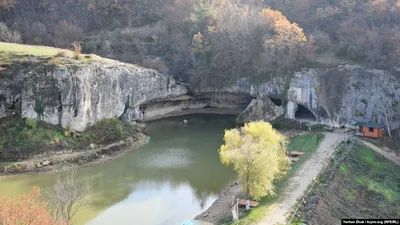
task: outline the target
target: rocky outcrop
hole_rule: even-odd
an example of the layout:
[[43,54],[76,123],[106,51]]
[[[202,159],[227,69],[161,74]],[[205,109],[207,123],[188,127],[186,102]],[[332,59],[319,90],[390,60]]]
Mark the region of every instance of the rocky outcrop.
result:
[[[299,111],[306,111],[309,115],[308,119],[313,118],[318,122],[332,126],[339,126],[345,123],[353,123],[357,121],[375,121],[386,126],[386,117],[391,129],[400,128],[400,78],[399,71],[389,71],[370,69],[361,66],[353,65],[344,65],[338,67],[327,69],[305,69],[295,73],[291,76],[272,78],[264,82],[252,82],[248,79],[243,78],[238,81],[236,85],[220,88],[219,91],[246,94],[256,98],[241,116],[240,120],[245,121],[258,120],[261,118],[268,120],[275,117],[276,113],[275,109],[267,110],[262,105],[270,106],[270,98],[281,98],[287,103],[285,109],[285,117],[292,119],[303,119],[299,115]],[[205,87],[200,87],[196,92],[210,92],[219,90],[211,90]]]
[[143,104],[144,120],[147,121],[174,116],[179,116],[191,114],[210,114],[237,115],[244,111],[252,99],[251,95],[245,94],[245,95],[233,93],[216,92],[212,93],[198,93],[194,95],[186,95],[177,97],[162,99]]
[[242,112],[237,119],[238,122],[243,123],[260,120],[268,121],[272,121],[283,115],[284,115],[285,111],[283,106],[277,106],[270,98],[266,97],[263,97],[259,99],[253,99],[249,106],[247,107],[245,111]]
[[[145,121],[162,118],[166,115],[181,115],[207,112],[221,114],[226,113],[240,115],[238,121],[243,122],[255,120],[273,120],[283,114],[290,119],[302,119],[302,114],[308,114],[306,119],[313,119],[318,122],[332,126],[338,126],[346,122],[351,123],[358,121],[374,121],[386,125],[387,120],[391,129],[400,128],[400,71],[388,71],[368,69],[361,66],[346,65],[328,69],[305,69],[290,75],[271,78],[267,80],[254,82],[250,79],[242,78],[233,85],[218,88],[200,87],[193,90],[194,95],[187,95],[187,88],[177,84],[173,78],[148,69],[108,60],[77,64],[57,65],[45,63],[26,62],[7,65],[5,70],[0,71],[0,117],[16,115],[26,118],[35,119],[39,118],[51,124],[58,124],[65,128],[69,127],[73,130],[81,131],[89,125],[106,118],[119,117],[126,121]],[[274,99],[283,99],[284,106],[274,103]]]
[[176,84],[173,78],[159,73],[154,70],[141,68],[133,65],[107,60],[88,63],[83,65],[51,65],[40,63],[21,63],[8,65],[6,70],[0,72],[0,118],[13,115],[18,115],[24,118],[35,119],[39,118],[51,124],[60,125],[65,128],[69,127],[73,130],[79,131],[83,130],[89,125],[106,118],[119,117],[126,121],[143,121],[143,113],[140,108],[144,103],[159,99],[183,95],[187,92],[186,88]]
[[289,102],[287,109],[287,117],[295,119],[295,115],[296,105],[305,106],[315,116],[317,121],[333,126],[337,126],[346,123],[353,123],[357,121],[375,121],[386,126],[386,115],[392,129],[400,127],[400,79],[396,76],[395,72],[391,72],[380,70],[367,69],[360,66],[353,66],[347,65],[331,69],[323,70],[311,69],[302,71],[295,74],[289,87],[287,98]]

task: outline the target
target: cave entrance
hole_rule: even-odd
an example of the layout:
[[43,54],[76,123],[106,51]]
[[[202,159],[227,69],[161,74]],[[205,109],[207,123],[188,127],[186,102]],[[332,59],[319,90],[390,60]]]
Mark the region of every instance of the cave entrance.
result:
[[316,121],[316,118],[312,111],[311,111],[306,107],[302,105],[298,105],[298,108],[295,114],[295,119],[298,120],[312,121]]
[[277,98],[269,97],[272,102],[277,106],[279,107],[283,105],[282,99]]

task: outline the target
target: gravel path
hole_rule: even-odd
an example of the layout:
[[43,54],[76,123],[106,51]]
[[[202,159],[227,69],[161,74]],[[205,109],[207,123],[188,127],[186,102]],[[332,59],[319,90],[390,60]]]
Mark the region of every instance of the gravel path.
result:
[[273,225],[278,223],[286,224],[285,220],[288,212],[290,212],[291,208],[295,206],[298,198],[302,197],[308,186],[312,183],[313,179],[318,175],[335,151],[335,147],[341,142],[345,140],[346,135],[342,133],[325,133],[324,139],[316,151],[309,160],[304,163],[301,168],[297,171],[295,176],[290,179],[288,185],[285,189],[284,193],[280,201],[271,206],[263,220],[258,224],[263,225]]

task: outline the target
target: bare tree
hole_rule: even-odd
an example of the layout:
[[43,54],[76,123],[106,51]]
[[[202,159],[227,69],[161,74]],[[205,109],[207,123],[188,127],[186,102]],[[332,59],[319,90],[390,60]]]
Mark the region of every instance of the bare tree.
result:
[[58,221],[67,221],[67,224],[71,224],[76,214],[80,209],[82,207],[88,203],[87,195],[89,190],[89,186],[84,183],[77,183],[75,180],[75,176],[76,172],[72,171],[66,175],[63,179],[59,179],[52,189],[47,191],[47,199],[49,203],[49,210],[54,218]]

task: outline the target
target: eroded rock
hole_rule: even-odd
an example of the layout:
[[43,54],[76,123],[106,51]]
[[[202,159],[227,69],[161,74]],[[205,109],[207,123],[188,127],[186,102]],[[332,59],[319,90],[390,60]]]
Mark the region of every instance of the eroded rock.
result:
[[186,88],[175,83],[173,78],[155,71],[128,64],[108,60],[103,62],[96,62],[80,65],[49,65],[41,63],[21,64],[16,63],[9,66],[7,70],[1,72],[0,81],[3,85],[0,89],[0,118],[9,116],[15,111],[22,117],[30,119],[40,118],[45,122],[56,125],[60,125],[64,128],[70,127],[74,131],[81,131],[90,125],[107,118],[119,117],[128,122],[136,120],[141,121],[143,116],[140,106],[145,103],[153,100],[182,95],[187,92]]
[[238,119],[238,122],[244,123],[252,121],[264,120],[265,121],[271,121],[276,119],[284,114],[284,108],[281,106],[276,106],[272,101],[272,100],[267,97],[262,98],[258,99],[253,99],[249,105],[243,113],[239,115]]

